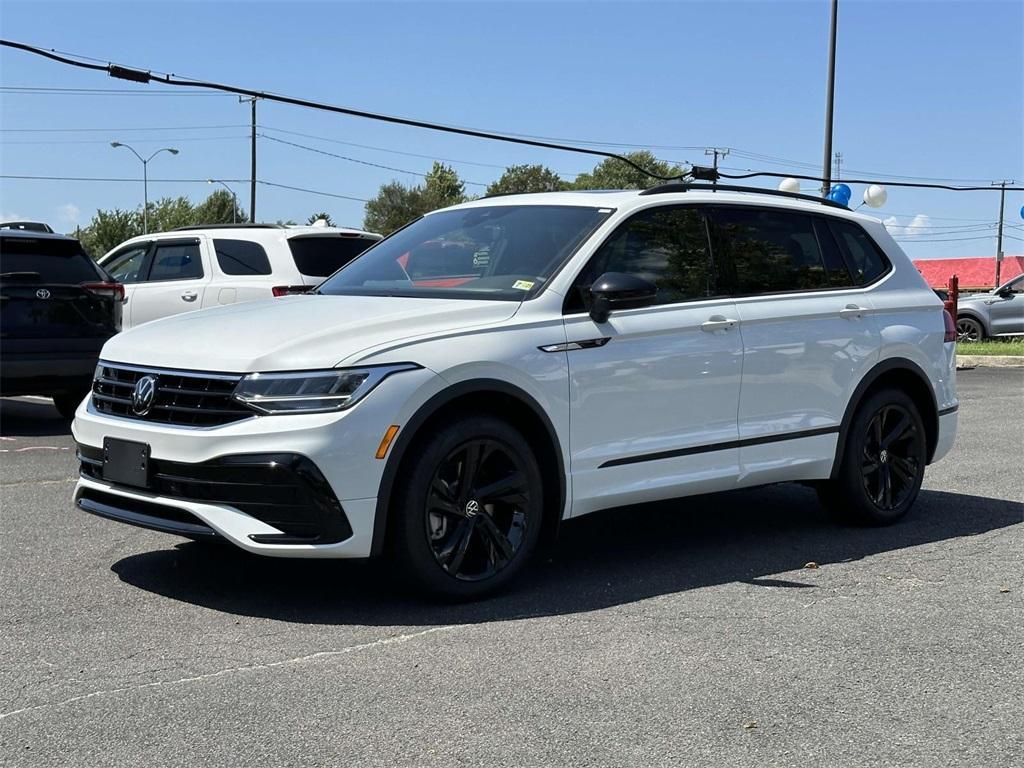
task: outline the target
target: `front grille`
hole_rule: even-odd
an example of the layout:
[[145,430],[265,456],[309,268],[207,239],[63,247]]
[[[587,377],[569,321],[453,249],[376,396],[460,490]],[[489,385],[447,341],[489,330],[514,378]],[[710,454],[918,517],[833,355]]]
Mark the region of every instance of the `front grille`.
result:
[[[283,534],[253,535],[253,539],[261,543],[331,543],[350,538],[352,531],[342,506],[322,473],[309,458],[295,454],[241,454],[226,456],[200,463],[177,462],[156,458],[150,458],[151,475],[145,489],[161,496],[235,508],[280,530]],[[82,476],[103,482],[103,449],[79,444],[78,449]]]
[[[254,411],[232,398],[232,393],[241,376],[235,375],[184,372],[158,369],[144,370],[101,362],[93,383],[93,404],[99,412],[116,416],[160,423],[187,426],[216,426],[255,416]],[[152,404],[148,412],[140,416],[132,409],[132,395],[136,382],[146,374],[156,377],[156,389]]]

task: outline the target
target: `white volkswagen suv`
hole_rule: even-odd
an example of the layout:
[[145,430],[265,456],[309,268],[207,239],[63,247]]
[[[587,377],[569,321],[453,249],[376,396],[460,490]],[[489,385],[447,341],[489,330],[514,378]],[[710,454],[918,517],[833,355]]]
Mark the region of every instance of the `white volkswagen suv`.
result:
[[864,524],[890,523],[902,517],[916,499],[926,465],[948,453],[958,424],[953,321],[880,222],[813,197],[675,184],[637,192],[548,193],[483,199],[431,213],[375,245],[309,294],[216,309],[152,322],[111,339],[103,349],[91,397],[80,405],[73,428],[82,465],[74,500],[81,509],[103,517],[189,537],[219,537],[253,553],[283,557],[366,558],[384,554],[417,585],[454,598],[472,598],[508,583],[563,520],[612,506],[788,481],[812,482],[827,505]]

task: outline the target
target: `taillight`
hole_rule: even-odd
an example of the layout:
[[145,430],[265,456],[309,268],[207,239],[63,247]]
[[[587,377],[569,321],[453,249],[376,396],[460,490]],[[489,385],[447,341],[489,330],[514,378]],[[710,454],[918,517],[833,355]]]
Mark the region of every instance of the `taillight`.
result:
[[945,327],[944,342],[955,342],[957,338],[956,324],[951,314],[948,310],[943,310],[943,312]]
[[96,283],[85,283],[80,286],[98,296],[114,298],[117,301],[124,301],[125,292],[123,284],[112,282],[98,282]]
[[279,297],[288,295],[301,294],[309,292],[313,286],[298,285],[296,286],[292,286],[276,286],[272,287],[272,292],[274,297]]

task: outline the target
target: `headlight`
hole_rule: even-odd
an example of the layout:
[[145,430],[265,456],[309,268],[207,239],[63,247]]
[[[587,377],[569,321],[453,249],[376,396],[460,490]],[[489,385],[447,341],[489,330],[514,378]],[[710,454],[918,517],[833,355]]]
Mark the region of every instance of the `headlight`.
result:
[[237,385],[233,394],[235,399],[255,409],[268,414],[328,412],[343,410],[355,404],[391,373],[419,368],[414,363],[401,364],[358,368],[281,373],[255,373],[247,375]]

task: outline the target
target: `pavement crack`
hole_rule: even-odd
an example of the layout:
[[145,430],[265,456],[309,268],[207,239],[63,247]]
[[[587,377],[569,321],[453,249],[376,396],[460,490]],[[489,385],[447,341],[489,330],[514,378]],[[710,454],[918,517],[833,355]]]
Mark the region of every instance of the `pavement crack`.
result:
[[201,682],[238,673],[255,672],[331,658],[371,649],[404,643],[434,633],[458,628],[464,625],[444,625],[406,634],[396,635],[331,651],[322,651],[297,657],[267,663],[236,666],[207,673],[164,681],[155,681],[122,687],[98,690],[64,699],[0,713],[0,720],[17,715],[66,705],[101,696],[118,694],[141,690]]

